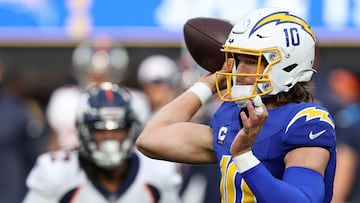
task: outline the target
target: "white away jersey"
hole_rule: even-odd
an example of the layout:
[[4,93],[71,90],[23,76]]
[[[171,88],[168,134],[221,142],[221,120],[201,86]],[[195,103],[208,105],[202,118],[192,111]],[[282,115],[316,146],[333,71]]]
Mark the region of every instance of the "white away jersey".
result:
[[27,179],[27,184],[29,191],[22,203],[60,203],[64,202],[79,203],[110,203],[171,203],[175,203],[180,202],[178,191],[181,181],[181,177],[176,171],[175,165],[173,163],[155,160],[145,157],[140,153],[136,152],[132,158],[130,169],[117,192],[112,194],[106,191],[102,187],[88,179],[84,172],[79,166],[78,156],[78,151],[58,151],[43,154],[39,157],[35,166],[30,173]]

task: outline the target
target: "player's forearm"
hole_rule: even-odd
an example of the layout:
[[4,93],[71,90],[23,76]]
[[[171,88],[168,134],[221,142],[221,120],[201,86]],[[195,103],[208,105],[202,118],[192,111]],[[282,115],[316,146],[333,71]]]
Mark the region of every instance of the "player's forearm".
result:
[[166,105],[157,112],[150,120],[147,124],[146,128],[152,128],[162,126],[170,125],[174,123],[191,121],[190,120],[197,111],[198,111],[202,104],[203,104],[213,95],[214,91],[211,86],[208,82],[196,82],[190,88],[175,99]]
[[186,91],[181,95],[159,110],[150,120],[147,125],[147,126],[160,125],[167,125],[179,122],[184,122],[189,121],[192,117],[199,109],[201,105],[200,100],[193,93]]
[[[174,100],[162,108],[151,118],[138,138],[136,142],[136,146],[141,152],[150,157],[159,159],[163,159],[181,162],[202,163],[204,162],[209,163],[208,159],[215,160],[208,155],[212,149],[212,132],[209,126],[203,126],[199,124],[188,122],[201,106],[201,102],[196,93],[190,91],[186,91]],[[195,153],[198,156],[191,156]],[[185,159],[183,157],[191,157]]]
[[184,93],[159,110],[149,121],[136,141],[136,145],[139,150],[146,155],[153,158],[161,159],[165,159],[163,151],[173,150],[176,145],[180,143],[174,142],[177,138],[173,138],[183,134],[190,134],[186,132],[187,128],[181,126],[183,125],[176,123],[182,123],[190,120],[194,113],[199,109],[200,105],[200,100],[193,93],[189,92],[184,92]]
[[285,171],[283,179],[281,180],[274,178],[270,172],[266,169],[264,165],[260,164],[254,167],[249,170],[242,173],[243,177],[251,190],[257,198],[258,202],[268,202],[272,203],[285,202],[289,202],[296,203],[315,202],[322,203],[324,199],[325,188],[322,175],[315,171],[310,169],[299,167],[290,167]]

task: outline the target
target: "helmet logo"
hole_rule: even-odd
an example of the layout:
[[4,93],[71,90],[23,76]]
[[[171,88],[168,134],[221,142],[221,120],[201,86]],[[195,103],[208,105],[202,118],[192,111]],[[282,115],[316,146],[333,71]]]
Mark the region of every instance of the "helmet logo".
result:
[[315,41],[315,36],[309,25],[302,19],[294,15],[289,14],[289,12],[285,11],[280,11],[282,12],[278,12],[270,14],[266,16],[257,22],[254,26],[250,32],[249,37],[255,32],[263,26],[267,24],[272,22],[276,22],[276,25],[283,23],[294,23],[300,25],[303,30],[309,34],[310,34],[314,41]]

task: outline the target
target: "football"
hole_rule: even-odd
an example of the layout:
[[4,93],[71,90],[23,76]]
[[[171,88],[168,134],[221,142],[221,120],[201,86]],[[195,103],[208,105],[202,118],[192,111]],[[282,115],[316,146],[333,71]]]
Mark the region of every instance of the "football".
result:
[[221,52],[220,50],[225,42],[233,26],[230,22],[222,19],[214,18],[200,17],[188,19],[183,28],[184,38],[185,44],[190,54],[195,61],[203,68],[211,72],[215,72],[221,69],[224,62],[225,58],[224,52]]

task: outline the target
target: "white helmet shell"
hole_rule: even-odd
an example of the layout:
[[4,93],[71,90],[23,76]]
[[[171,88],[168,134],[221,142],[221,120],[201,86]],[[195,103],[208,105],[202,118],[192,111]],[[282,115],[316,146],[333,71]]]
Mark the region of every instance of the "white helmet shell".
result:
[[122,45],[118,45],[113,43],[107,38],[100,38],[92,42],[86,42],[81,44],[74,50],[73,55],[73,63],[74,73],[75,77],[81,85],[87,87],[92,85],[92,81],[87,81],[86,74],[102,75],[106,78],[105,80],[115,83],[119,83],[123,81],[128,67],[129,61],[129,56],[127,51]]
[[177,85],[177,83],[179,79],[179,74],[180,72],[178,67],[174,60],[173,61],[170,57],[163,55],[153,55],[144,59],[141,63],[139,67],[138,74],[138,82],[142,85],[144,85],[155,82],[162,82],[167,83],[173,85]]

